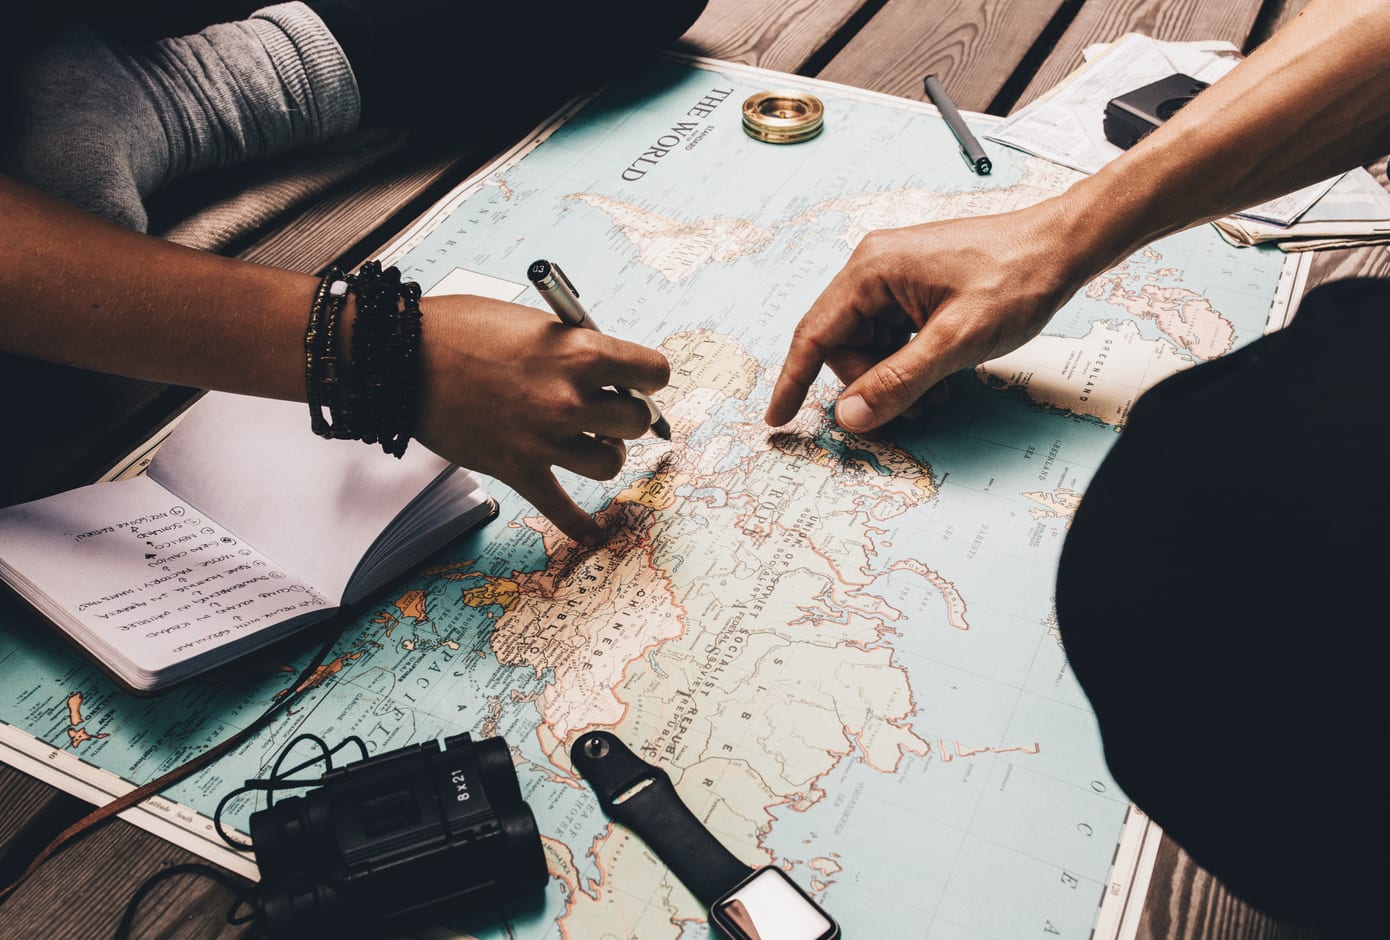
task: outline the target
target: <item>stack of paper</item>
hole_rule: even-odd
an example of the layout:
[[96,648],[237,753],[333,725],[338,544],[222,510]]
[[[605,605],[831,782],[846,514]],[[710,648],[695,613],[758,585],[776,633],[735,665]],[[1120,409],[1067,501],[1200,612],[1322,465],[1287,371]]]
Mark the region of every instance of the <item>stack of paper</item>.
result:
[[[1105,138],[1102,122],[1107,101],[1178,71],[1211,84],[1241,61],[1240,51],[1223,41],[1171,43],[1132,33],[1115,42],[1088,47],[1083,54],[1088,62],[1044,95],[1013,114],[987,134],[988,138],[1086,173],[1094,173],[1123,152]],[[1241,246],[1273,242],[1286,251],[1390,242],[1390,194],[1363,168],[1296,191],[1213,223],[1226,239]]]
[[1253,245],[1273,242],[1286,252],[1390,243],[1390,195],[1377,179],[1365,170],[1359,169],[1346,174],[1291,225],[1285,226],[1237,216],[1217,220],[1213,224],[1228,241],[1238,245]]

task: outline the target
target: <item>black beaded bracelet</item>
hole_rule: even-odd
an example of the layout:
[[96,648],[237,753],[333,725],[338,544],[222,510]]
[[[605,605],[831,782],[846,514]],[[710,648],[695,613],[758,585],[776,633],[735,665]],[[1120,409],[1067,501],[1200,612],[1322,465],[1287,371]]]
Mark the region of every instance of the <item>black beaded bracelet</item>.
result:
[[422,314],[419,304],[422,293],[418,283],[407,281],[401,285],[402,309],[396,320],[395,354],[392,359],[395,369],[390,386],[395,390],[395,401],[391,416],[392,436],[382,440],[383,449],[400,457],[413,434],[418,410],[419,386],[419,360]]
[[315,434],[324,437],[336,437],[339,429],[324,416],[323,409],[325,397],[330,405],[334,402],[339,377],[336,352],[336,326],[351,286],[351,278],[336,266],[330,266],[323,276],[313,298],[305,338],[306,370],[306,397],[310,410],[311,428]]
[[[414,431],[419,393],[419,352],[421,328],[420,289],[417,283],[403,280],[397,267],[382,268],[378,261],[368,261],[351,277],[332,267],[324,277],[311,305],[309,326],[306,332],[306,382],[312,429],[321,436],[380,443],[386,453],[401,457]],[[356,308],[348,361],[343,364],[336,355],[336,322],[351,292]],[[331,422],[322,415],[325,400],[331,410]]]

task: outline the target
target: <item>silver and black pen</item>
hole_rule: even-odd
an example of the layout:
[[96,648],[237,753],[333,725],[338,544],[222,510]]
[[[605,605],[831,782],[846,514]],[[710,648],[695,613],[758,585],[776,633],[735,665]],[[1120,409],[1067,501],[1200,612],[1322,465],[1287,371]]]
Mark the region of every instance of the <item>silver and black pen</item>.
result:
[[962,157],[973,172],[979,175],[987,175],[991,173],[992,163],[977,139],[971,131],[935,74],[928,74],[923,78],[924,90],[928,98],[941,114],[958,143]]
[[[598,326],[578,300],[578,292],[559,266],[547,260],[542,259],[534,262],[528,268],[528,278],[561,321],[568,325],[601,332]],[[643,401],[648,407],[652,432],[665,440],[671,440],[671,427],[653,400],[645,394],[635,389],[619,388],[621,392]]]

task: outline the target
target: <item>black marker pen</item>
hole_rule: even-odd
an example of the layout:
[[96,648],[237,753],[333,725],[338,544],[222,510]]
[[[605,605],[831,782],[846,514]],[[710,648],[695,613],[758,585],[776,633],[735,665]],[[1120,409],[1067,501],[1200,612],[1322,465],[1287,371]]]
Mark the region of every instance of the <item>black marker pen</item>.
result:
[[979,175],[988,175],[992,169],[992,163],[975,137],[962,118],[958,110],[935,75],[930,73],[923,80],[925,93],[933,104],[941,113],[960,146],[962,156],[973,171]]

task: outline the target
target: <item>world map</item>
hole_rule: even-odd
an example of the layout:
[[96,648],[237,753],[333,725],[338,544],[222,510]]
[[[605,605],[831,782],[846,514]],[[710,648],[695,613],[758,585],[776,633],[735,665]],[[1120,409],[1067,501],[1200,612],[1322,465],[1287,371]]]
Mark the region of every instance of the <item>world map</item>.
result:
[[[996,146],[991,177],[969,174],[936,113],[916,103],[721,63],[672,61],[573,108],[424,217],[386,255],[431,292],[481,292],[541,308],[523,275],[534,258],[558,260],[607,332],[659,348],[672,362],[672,383],[656,395],[674,435],[633,441],[621,476],[604,484],[563,475],[562,481],[614,536],[593,550],[573,544],[499,483],[500,517],[396,583],[336,645],[314,691],[248,744],[172,790],[149,812],[224,863],[254,873],[248,862],[216,854],[208,818],[225,792],[266,773],[288,740],[307,730],[333,743],[355,733],[376,753],[465,731],[506,739],[543,837],[551,879],[541,904],[498,923],[456,925],[470,937],[689,938],[710,936],[705,911],[636,838],[610,823],[568,761],[569,745],[584,731],[604,727],[667,770],[694,813],[744,862],[781,865],[855,936],[915,935],[942,940],[1091,935],[1113,883],[1112,863],[1132,808],[1107,773],[1093,716],[1068,667],[1053,609],[1053,576],[1069,521],[1140,392],[1168,375],[1227,352],[1284,323],[1293,263],[1275,251],[1232,248],[1207,226],[1159,241],[1087,285],[1038,338],[1012,354],[952,378],[949,404],[877,436],[849,435],[827,418],[838,389],[826,376],[789,426],[770,430],[762,418],[792,327],[868,230],[1024,206],[1065,189],[1074,172]],[[284,690],[295,664],[252,663],[153,699],[133,699],[30,621],[9,613],[0,638],[0,744],[91,791],[149,779],[247,724]],[[773,83],[811,90],[826,103],[826,132],[811,142],[778,147],[742,134],[739,103]],[[244,831],[255,800],[232,803],[225,819]]]

